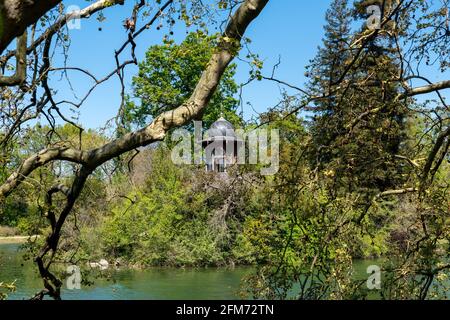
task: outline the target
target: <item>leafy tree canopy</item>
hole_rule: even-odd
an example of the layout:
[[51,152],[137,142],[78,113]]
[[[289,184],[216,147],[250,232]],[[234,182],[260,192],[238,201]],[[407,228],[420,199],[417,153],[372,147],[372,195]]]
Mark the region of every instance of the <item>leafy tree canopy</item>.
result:
[[[162,45],[151,46],[147,51],[145,60],[139,66],[139,74],[133,78],[134,96],[139,99],[141,103],[136,103],[129,98],[126,108],[125,123],[143,125],[147,123],[148,117],[154,117],[165,111],[173,109],[183,103],[192,93],[213,53],[218,37],[217,35],[210,36],[201,31],[190,33],[182,43],[177,44],[172,40],[165,40]],[[236,70],[236,64],[231,64],[227,69],[221,81],[208,106],[204,111],[203,116],[204,125],[208,126],[219,118],[221,114],[231,122],[235,124],[239,123],[240,119],[236,112],[237,101],[235,97],[238,87],[233,78]]]

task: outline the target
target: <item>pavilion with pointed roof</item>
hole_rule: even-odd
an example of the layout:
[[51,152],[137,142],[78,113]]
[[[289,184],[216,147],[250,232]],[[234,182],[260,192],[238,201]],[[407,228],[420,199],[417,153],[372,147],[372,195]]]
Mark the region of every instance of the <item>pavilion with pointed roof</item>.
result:
[[209,129],[205,133],[204,139],[201,142],[205,153],[206,171],[211,172],[217,172],[222,173],[227,172],[227,168],[237,163],[237,158],[239,150],[243,147],[243,141],[237,137],[232,124],[221,116],[217,121],[213,123]]

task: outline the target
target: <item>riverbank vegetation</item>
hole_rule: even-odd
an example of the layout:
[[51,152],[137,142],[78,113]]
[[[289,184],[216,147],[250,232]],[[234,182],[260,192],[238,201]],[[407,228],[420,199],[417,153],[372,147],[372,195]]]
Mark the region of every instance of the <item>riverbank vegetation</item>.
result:
[[[80,125],[64,117],[53,100],[47,81],[48,71],[35,78],[33,85],[46,88],[35,120],[25,125],[26,110],[20,118],[14,107],[26,101],[8,87],[1,87],[3,123],[1,131],[0,184],[1,209],[0,222],[5,231],[29,235],[42,235],[25,245],[27,256],[38,264],[45,288],[37,297],[49,296],[59,298],[63,275],[52,266],[62,262],[84,267],[90,262],[105,259],[112,265],[145,268],[154,266],[195,267],[254,265],[257,271],[243,280],[242,296],[269,299],[367,299],[370,293],[365,280],[353,277],[352,260],[364,258],[382,258],[383,282],[377,296],[386,299],[436,299],[448,297],[450,260],[450,148],[449,109],[442,92],[450,87],[446,82],[430,83],[413,66],[436,68],[439,75],[448,75],[449,36],[433,28],[435,23],[448,24],[448,7],[431,6],[421,1],[382,1],[382,18],[378,29],[367,29],[367,5],[380,2],[333,0],[326,15],[325,32],[322,44],[306,69],[304,89],[286,83],[270,75],[259,57],[250,51],[242,57],[252,68],[248,82],[273,81],[296,90],[294,94],[283,91],[279,104],[247,122],[238,110],[240,86],[235,81],[236,65],[229,63],[238,52],[237,44],[247,45],[251,42],[235,31],[255,19],[268,1],[248,0],[241,3],[241,12],[228,22],[227,34],[210,33],[197,14],[201,4],[187,12],[185,6],[172,8],[187,25],[194,24],[198,30],[190,32],[180,44],[165,36],[161,44],[149,47],[127,95],[124,88],[115,130],[80,130]],[[192,120],[203,118],[208,126],[222,115],[234,125],[250,131],[257,128],[278,129],[280,134],[279,171],[273,176],[260,175],[261,164],[230,167],[226,176],[206,171],[203,165],[176,165],[170,158],[175,142],[171,138],[174,129],[181,126],[192,133]],[[47,103],[60,114],[63,124],[55,123],[45,110]],[[125,25],[133,45],[134,24]],[[43,46],[43,67],[48,63],[48,47]],[[219,0],[220,9],[235,8]],[[121,68],[115,71],[123,83]],[[416,85],[419,80],[427,82],[425,87]],[[35,107],[37,91],[33,91]]]

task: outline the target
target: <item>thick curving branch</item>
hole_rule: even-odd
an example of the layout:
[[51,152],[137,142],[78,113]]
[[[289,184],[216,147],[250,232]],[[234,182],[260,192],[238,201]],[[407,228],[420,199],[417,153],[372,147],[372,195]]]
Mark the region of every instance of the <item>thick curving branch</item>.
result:
[[35,23],[47,12],[56,6],[62,0],[0,0],[0,53],[2,53],[14,39],[24,33],[27,27]]
[[407,91],[400,96],[400,99],[406,97],[411,97],[413,96],[425,94],[440,91],[438,90],[450,89],[450,80],[445,80],[447,81],[443,81],[429,84],[424,86],[412,88],[407,90]]
[[[62,228],[91,173],[102,164],[124,153],[163,139],[168,131],[172,128],[186,124],[191,120],[200,116],[203,110],[208,104],[217,87],[224,72],[238,51],[240,42],[247,28],[263,9],[269,0],[245,0],[230,19],[225,32],[191,96],[185,103],[173,110],[162,114],[146,127],[138,131],[129,133],[98,148],[86,151],[64,146],[49,148],[27,159],[15,173],[10,176],[0,188],[0,199],[10,194],[29,175],[38,168],[56,160],[64,160],[82,165],[75,176],[70,188],[58,185],[49,190],[46,198],[49,209],[47,214],[52,230],[46,241],[44,246],[35,260],[44,283],[45,290],[41,291],[35,298],[42,299],[44,295],[48,295],[55,299],[60,299],[60,290],[62,282],[49,270],[58,246]],[[51,211],[52,195],[61,191],[66,197],[65,203],[58,217]]]
[[21,36],[17,38],[17,49],[15,50],[16,62],[16,69],[14,75],[9,76],[5,76],[0,74],[0,86],[10,86],[21,85],[26,79],[26,75],[27,63],[26,65],[27,57],[27,32],[25,31]]
[[162,114],[146,127],[138,131],[129,133],[96,149],[85,151],[79,150],[65,146],[48,148],[24,161],[18,170],[10,176],[0,188],[0,199],[7,196],[28,176],[35,170],[53,161],[62,160],[80,164],[92,171],[106,162],[118,156],[127,152],[163,139],[169,130],[186,124],[193,119],[198,118],[209,102],[217,87],[224,72],[238,51],[237,46],[250,23],[258,16],[269,0],[246,0],[237,10],[230,20],[216,51],[211,58],[194,91],[187,101],[175,109]]
[[45,165],[50,162],[58,160],[66,160],[75,163],[84,164],[87,160],[87,156],[86,152],[68,147],[54,147],[52,148],[47,148],[25,160],[17,170],[12,174],[8,178],[0,187],[0,199],[7,197],[19,184],[36,169]]

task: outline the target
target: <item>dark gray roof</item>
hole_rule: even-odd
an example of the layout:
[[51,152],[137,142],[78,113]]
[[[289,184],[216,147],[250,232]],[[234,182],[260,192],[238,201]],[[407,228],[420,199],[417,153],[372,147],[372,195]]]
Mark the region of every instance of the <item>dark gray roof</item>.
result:
[[235,134],[233,125],[228,121],[222,117],[220,117],[217,121],[212,124],[210,128],[206,131],[205,135],[207,138],[224,137],[236,137],[236,134]]

